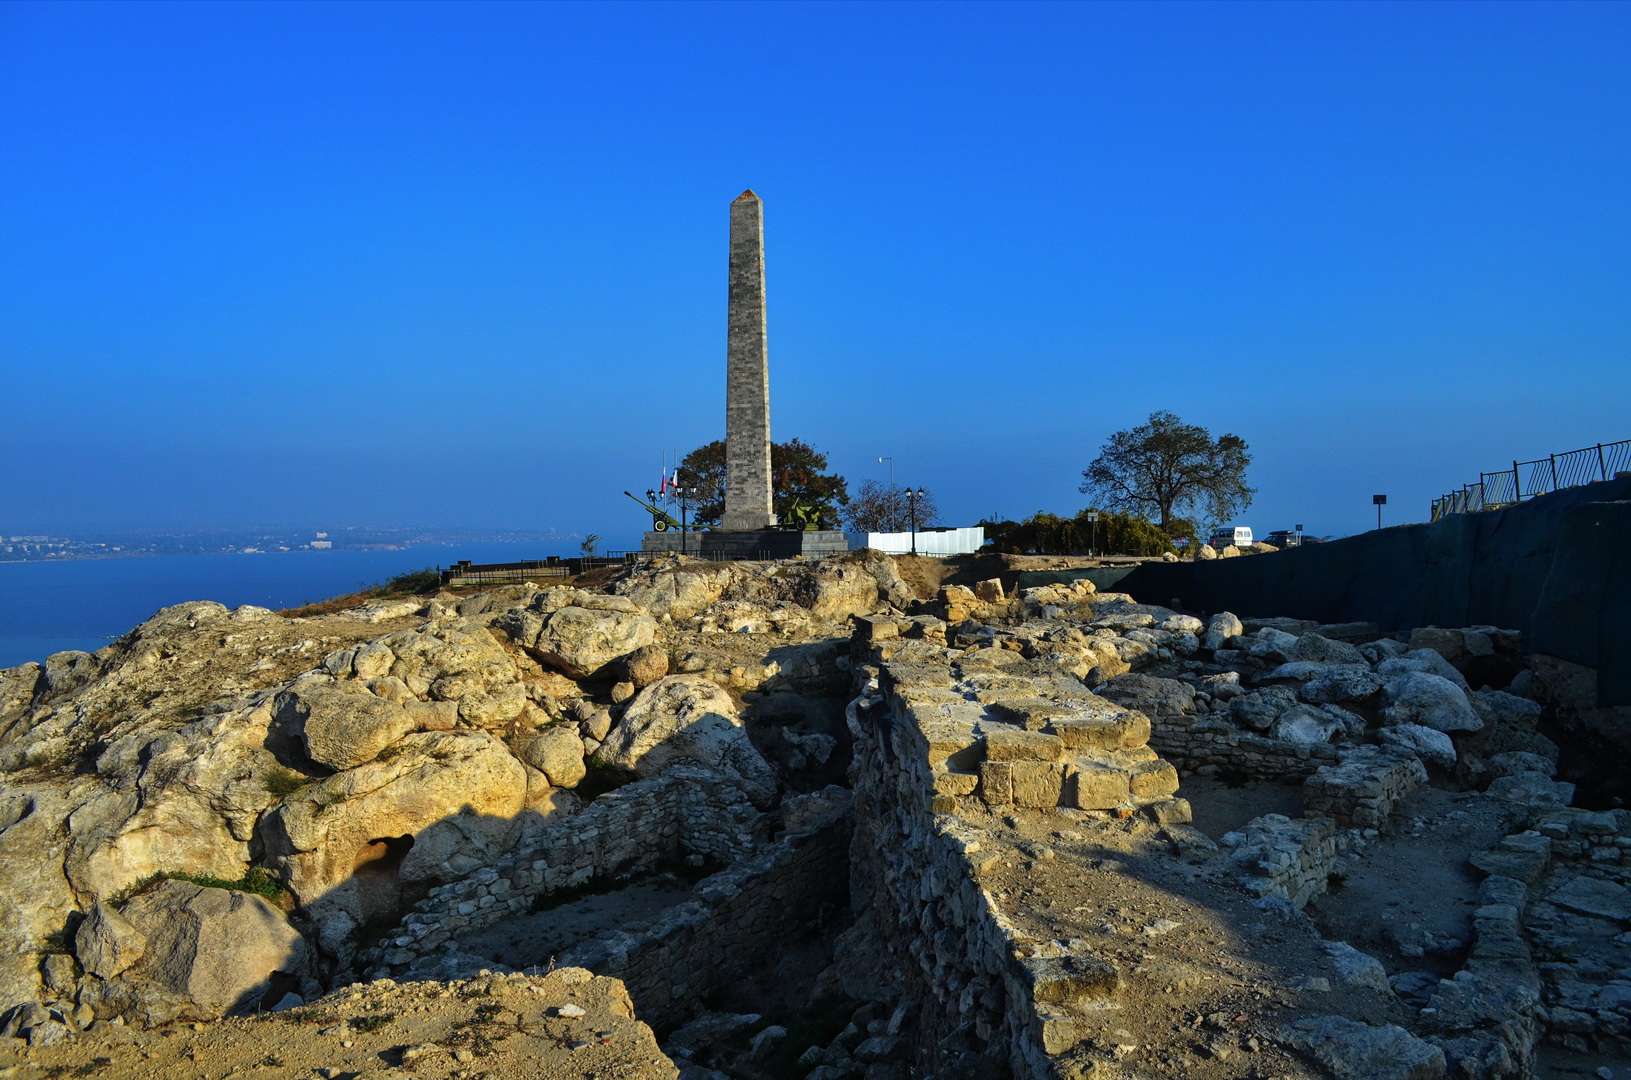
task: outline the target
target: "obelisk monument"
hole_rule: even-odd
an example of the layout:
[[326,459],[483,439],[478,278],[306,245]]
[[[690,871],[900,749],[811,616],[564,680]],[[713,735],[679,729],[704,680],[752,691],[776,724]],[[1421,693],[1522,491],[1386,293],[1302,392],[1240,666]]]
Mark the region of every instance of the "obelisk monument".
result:
[[777,520],[773,511],[770,448],[769,401],[762,201],[749,189],[731,203],[728,290],[726,421],[726,481],[725,508],[720,527],[723,531],[754,531],[773,527]]

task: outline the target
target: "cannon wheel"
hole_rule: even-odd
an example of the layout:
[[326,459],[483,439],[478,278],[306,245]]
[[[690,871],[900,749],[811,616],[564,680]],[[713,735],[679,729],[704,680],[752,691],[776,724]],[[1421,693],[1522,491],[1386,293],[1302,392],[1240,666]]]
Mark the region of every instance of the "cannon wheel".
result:
[[668,531],[669,527],[668,523],[664,520],[659,518],[654,518],[653,523],[654,531],[661,532]]

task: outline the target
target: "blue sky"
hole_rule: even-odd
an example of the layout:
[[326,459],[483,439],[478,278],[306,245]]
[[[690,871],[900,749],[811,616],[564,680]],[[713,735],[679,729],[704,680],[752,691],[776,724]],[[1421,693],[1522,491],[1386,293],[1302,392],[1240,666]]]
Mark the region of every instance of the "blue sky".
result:
[[0,529],[201,523],[458,523],[602,533],[610,547],[636,543],[643,516],[620,492],[653,485],[664,454],[722,436],[727,206],[747,186],[766,200],[773,436],[811,441],[855,484],[893,456],[897,481],[934,488],[950,522],[1081,508],[1080,475],[1107,435],[1161,409],[1249,441],[1258,502],[1238,523],[1343,534],[1373,525],[1372,493],[1390,494],[1389,521],[1424,519],[1430,498],[1509,462],[1631,435],[1631,4],[1584,4],[82,4],[0,4],[0,379]]

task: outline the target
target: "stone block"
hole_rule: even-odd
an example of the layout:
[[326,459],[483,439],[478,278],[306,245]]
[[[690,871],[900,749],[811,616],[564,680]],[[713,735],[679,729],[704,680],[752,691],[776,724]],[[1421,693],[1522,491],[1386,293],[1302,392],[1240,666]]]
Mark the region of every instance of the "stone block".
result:
[[986,758],[991,761],[1056,761],[1063,755],[1063,742],[1056,736],[1033,731],[1011,730],[993,730],[986,733]]
[[1192,810],[1187,800],[1182,798],[1171,798],[1148,804],[1145,809],[1158,824],[1171,825],[1186,825],[1192,823]]
[[1143,763],[1130,773],[1130,790],[1132,795],[1142,798],[1166,798],[1175,794],[1179,788],[1179,778],[1176,770],[1169,762],[1159,760]]
[[1051,718],[1044,730],[1057,736],[1067,749],[1075,751],[1109,751],[1121,748],[1125,726],[1117,721],[1075,716]]
[[990,710],[1000,718],[1030,731],[1049,729],[1051,723],[1077,716],[1077,711],[1063,703],[1038,696],[1000,698],[990,703]]
[[979,777],[979,794],[991,806],[1002,806],[1011,805],[1013,801],[1012,780],[1012,764],[1008,762],[996,762],[989,761],[981,763]]
[[1028,957],[1020,960],[1031,976],[1031,993],[1035,1002],[1075,1009],[1081,1009],[1114,999],[1119,986],[1119,974],[1112,964],[1096,957],[1080,954],[1058,957]]
[[927,744],[926,759],[931,768],[940,769],[953,758],[957,758],[971,767],[980,755],[979,748],[981,736],[977,725],[971,722],[954,720],[931,720],[920,723],[919,728]]
[[1090,762],[1077,766],[1070,771],[1066,790],[1067,800],[1080,809],[1095,810],[1113,809],[1126,803],[1130,797],[1130,778],[1125,771]]
[[1057,762],[1017,761],[1012,763],[1011,773],[1012,797],[1015,805],[1032,808],[1051,808],[1059,805],[1063,800],[1067,766]]
[[933,775],[933,793],[963,797],[973,794],[979,784],[980,776],[974,773],[943,771],[936,771]]

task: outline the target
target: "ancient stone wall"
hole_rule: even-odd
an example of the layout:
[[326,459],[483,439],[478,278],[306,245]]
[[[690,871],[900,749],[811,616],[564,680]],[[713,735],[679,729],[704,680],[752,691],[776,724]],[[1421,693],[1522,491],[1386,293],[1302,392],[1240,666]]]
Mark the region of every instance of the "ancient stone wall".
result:
[[1149,739],[1149,747],[1184,772],[1198,771],[1204,768],[1231,770],[1258,780],[1285,782],[1306,778],[1323,766],[1336,763],[1339,757],[1338,748],[1328,743],[1298,743],[1252,734],[1225,720],[1211,720],[1203,716],[1188,724],[1182,723],[1187,717],[1165,717],[1153,726]]
[[848,817],[838,813],[816,827],[783,835],[775,844],[700,882],[691,901],[675,906],[636,933],[620,933],[573,947],[558,962],[622,979],[633,997],[638,1015],[660,1032],[686,1021],[709,994],[763,968],[776,943],[798,936],[830,907],[846,904],[850,833]]
[[1309,815],[1328,815],[1339,824],[1360,828],[1380,828],[1390,816],[1395,805],[1429,780],[1427,772],[1419,758],[1409,754],[1377,747],[1363,746],[1350,749],[1343,754],[1340,764],[1323,766],[1303,784],[1304,812]]
[[544,828],[524,852],[512,854],[501,863],[475,871],[465,879],[432,889],[403,920],[398,930],[368,957],[374,976],[396,974],[457,938],[475,933],[504,918],[529,910],[535,899],[561,889],[630,872],[668,858],[695,854],[728,864],[750,853],[766,838],[769,822],[724,772],[697,766],[675,766],[662,774],[601,795],[582,812]]
[[1116,992],[1117,973],[1080,943],[1039,945],[1019,935],[999,900],[979,880],[991,855],[982,851],[979,831],[956,816],[966,799],[1031,811],[1059,806],[1115,814],[1147,813],[1187,821],[1187,804],[1172,798],[1177,775],[1143,745],[1149,722],[1140,714],[1107,706],[1101,717],[1073,715],[1042,696],[1049,684],[1008,674],[1001,696],[992,698],[996,681],[966,672],[961,680],[944,664],[885,661],[880,672],[881,692],[864,694],[849,709],[854,745],[855,832],[851,901],[876,925],[901,997],[920,1005],[919,1052],[928,1065],[936,1060],[935,1046],[959,1029],[971,1033],[1018,1078],[1049,1076],[1050,1057],[1076,1045],[1077,1011],[1101,1005]]
[[1341,839],[1331,818],[1289,818],[1275,813],[1255,818],[1242,829],[1225,834],[1221,839],[1247,888],[1261,896],[1278,896],[1302,908],[1314,897],[1327,890],[1331,873],[1336,869],[1341,851]]

